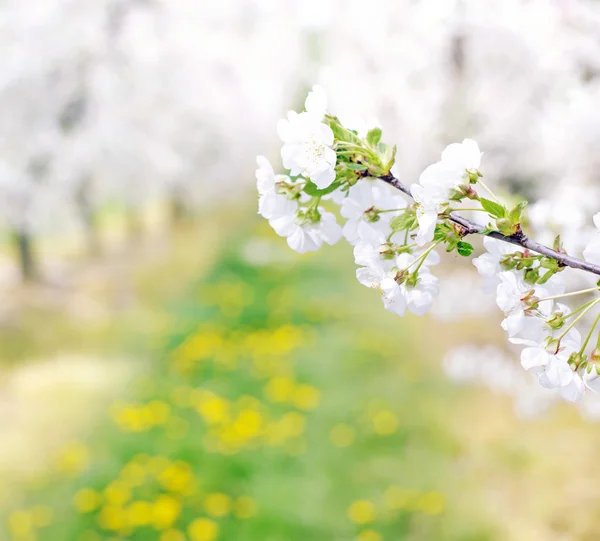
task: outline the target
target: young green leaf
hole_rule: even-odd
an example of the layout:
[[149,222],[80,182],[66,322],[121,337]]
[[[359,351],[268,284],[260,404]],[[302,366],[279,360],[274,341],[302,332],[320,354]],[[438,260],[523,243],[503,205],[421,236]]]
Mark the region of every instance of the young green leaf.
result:
[[382,130],[378,127],[376,127],[368,131],[366,138],[367,143],[373,147],[377,147],[377,146],[381,140],[382,134]]
[[341,185],[341,181],[336,181],[326,188],[322,189],[318,189],[318,187],[309,179],[308,179],[304,188],[304,192],[309,195],[315,197],[319,196],[323,196],[333,192]]
[[507,213],[507,209],[503,206],[495,202],[485,198],[480,198],[479,200],[484,210],[493,216],[498,218],[502,218],[506,217]]
[[512,224],[516,224],[521,222],[521,216],[522,212],[527,205],[528,203],[527,201],[523,201],[518,204],[511,210],[509,214],[509,218]]
[[460,255],[465,257],[469,256],[473,253],[474,249],[474,247],[469,243],[463,241],[459,241],[457,244],[457,250],[459,254]]

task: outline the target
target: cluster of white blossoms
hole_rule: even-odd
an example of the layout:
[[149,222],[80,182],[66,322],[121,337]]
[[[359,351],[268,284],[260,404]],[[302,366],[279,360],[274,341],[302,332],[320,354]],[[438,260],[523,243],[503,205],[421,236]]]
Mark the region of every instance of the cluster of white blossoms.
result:
[[[590,346],[590,342],[600,320],[599,314],[583,336],[578,327],[586,324],[595,307],[600,308],[600,282],[593,288],[566,293],[566,285],[560,274],[565,268],[564,261],[559,261],[565,252],[558,236],[553,247],[539,253],[526,249],[521,224],[525,201],[511,208],[504,205],[484,183],[480,170],[482,154],[476,142],[469,139],[448,146],[441,154],[441,159],[424,170],[417,183],[405,187],[392,173],[397,149],[381,142],[382,130],[377,127],[361,132],[348,128],[327,111],[327,99],[323,89],[316,85],[307,97],[303,113],[289,112],[287,119],[279,122],[278,131],[283,143],[280,155],[288,174],[277,174],[265,157],[258,157],[257,184],[259,195],[259,214],[267,219],[277,234],[287,238],[288,246],[300,253],[315,251],[325,243],[336,244],[343,236],[353,247],[359,283],[379,291],[385,309],[401,316],[407,311],[422,316],[430,310],[439,291],[439,280],[429,269],[440,261],[436,246],[468,258],[474,247],[463,239],[469,234],[480,233],[487,252],[472,260],[488,290],[496,289],[496,303],[506,317],[501,324],[511,343],[522,345],[521,362],[523,368],[536,374],[542,387],[556,390],[564,399],[579,401],[587,388],[600,393],[600,333]],[[600,213],[593,218],[599,231],[584,250],[585,260],[600,264]],[[460,216],[462,211],[483,213],[487,225],[474,227]],[[573,310],[560,301],[566,298],[584,296],[585,302]],[[338,218],[345,219],[343,226],[338,223]]]

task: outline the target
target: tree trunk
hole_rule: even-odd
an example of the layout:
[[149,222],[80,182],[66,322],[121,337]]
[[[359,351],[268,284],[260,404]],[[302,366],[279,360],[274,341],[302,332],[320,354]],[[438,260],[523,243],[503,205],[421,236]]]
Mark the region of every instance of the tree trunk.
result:
[[33,247],[33,239],[29,233],[22,231],[18,231],[14,233],[14,238],[17,249],[22,280],[26,282],[34,281],[37,277],[37,267]]

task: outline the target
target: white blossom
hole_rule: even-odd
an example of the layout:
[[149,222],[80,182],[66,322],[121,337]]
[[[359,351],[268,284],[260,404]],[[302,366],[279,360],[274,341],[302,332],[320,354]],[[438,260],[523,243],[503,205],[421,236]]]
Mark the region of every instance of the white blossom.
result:
[[501,260],[506,256],[518,251],[514,245],[486,236],[483,240],[483,244],[487,252],[472,260],[473,265],[477,268],[479,275],[485,278],[484,286],[486,290],[490,290],[495,289],[500,282],[499,274],[503,271],[501,264]]
[[521,354],[521,365],[527,370],[531,370],[538,375],[539,381],[542,386],[550,389],[559,388],[563,397],[571,401],[577,401],[583,398],[583,385],[580,375],[574,372],[568,362],[571,355],[579,350],[581,345],[579,340],[563,339],[555,352],[551,346],[540,346],[525,348]]
[[277,192],[277,182],[291,183],[290,179],[285,175],[276,175],[269,161],[263,156],[257,156],[257,162],[259,167],[256,171],[257,187],[259,195],[258,213],[267,219],[278,218],[284,216],[292,215],[298,210],[298,203],[285,195]]
[[326,97],[323,89],[316,85],[305,101],[306,111],[299,114],[293,111],[288,112],[287,120],[280,120],[277,127],[279,136],[284,142],[281,152],[284,167],[290,170],[291,176],[303,175],[315,183],[319,189],[327,188],[335,179],[336,153],[333,149],[334,137],[331,128],[323,123],[326,107]]
[[386,236],[389,232],[389,225],[394,213],[390,212],[379,213],[378,211],[405,208],[405,201],[400,196],[392,196],[384,186],[378,186],[370,181],[362,181],[350,188],[348,195],[341,203],[340,213],[347,221],[343,229],[344,237],[353,245],[360,241],[378,243],[382,236]]
[[270,220],[270,224],[278,235],[286,237],[289,247],[299,253],[304,253],[318,250],[324,242],[331,245],[336,244],[342,236],[342,228],[337,224],[335,216],[331,213],[319,207],[318,212],[318,220],[312,221],[311,212],[300,211],[291,215],[286,215]]
[[363,285],[380,290],[382,294],[382,300],[386,309],[402,317],[407,309],[415,315],[424,315],[431,308],[434,298],[439,292],[438,279],[428,270],[426,258],[418,272],[416,283],[412,285],[409,280],[402,280],[398,278],[402,271],[414,271],[418,256],[410,254],[401,254],[394,260],[395,268],[388,272],[381,267],[365,267],[357,269],[357,278]]
[[600,212],[593,216],[594,223],[598,231],[594,237],[587,245],[583,253],[585,259],[590,262],[600,264]]
[[420,246],[422,246],[433,240],[438,216],[438,214],[441,210],[441,204],[445,202],[445,198],[439,196],[435,193],[427,191],[424,187],[418,184],[411,185],[411,192],[416,204],[416,213],[418,224],[416,239],[416,243]]

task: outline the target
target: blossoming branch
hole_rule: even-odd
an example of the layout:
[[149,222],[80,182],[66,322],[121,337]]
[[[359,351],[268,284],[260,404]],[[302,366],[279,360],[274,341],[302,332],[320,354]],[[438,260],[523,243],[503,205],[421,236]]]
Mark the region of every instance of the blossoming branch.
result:
[[[287,119],[279,121],[278,132],[283,142],[281,157],[288,174],[277,174],[265,157],[258,157],[257,184],[259,195],[259,214],[267,219],[277,234],[286,237],[289,247],[300,253],[318,250],[324,243],[333,245],[343,237],[353,246],[359,283],[378,291],[386,309],[401,316],[407,311],[421,316],[429,311],[439,290],[439,280],[430,270],[440,261],[436,247],[469,258],[475,249],[464,237],[474,234],[483,235],[486,253],[472,260],[478,271],[496,291],[496,301],[505,316],[502,325],[511,343],[523,345],[521,365],[536,374],[542,387],[556,389],[568,401],[582,400],[586,388],[600,393],[600,332],[596,331],[600,317],[600,282],[589,288],[568,292],[561,274],[567,266],[600,276],[600,234],[591,240],[580,259],[566,253],[558,235],[551,248],[528,238],[522,230],[522,214],[527,204],[524,200],[513,207],[506,206],[488,187],[480,170],[482,154],[476,142],[469,139],[448,146],[441,154],[441,159],[423,170],[418,182],[407,187],[392,173],[397,149],[383,143],[381,129],[359,130],[344,125],[327,111],[327,99],[323,89],[316,85],[307,97],[303,113],[289,112]],[[461,216],[465,212],[480,212],[487,224],[481,225]],[[583,302],[573,310],[561,300],[582,298]],[[344,223],[343,228],[327,207],[337,206]],[[593,219],[600,232],[599,213]],[[580,327],[587,329],[583,336]]]

